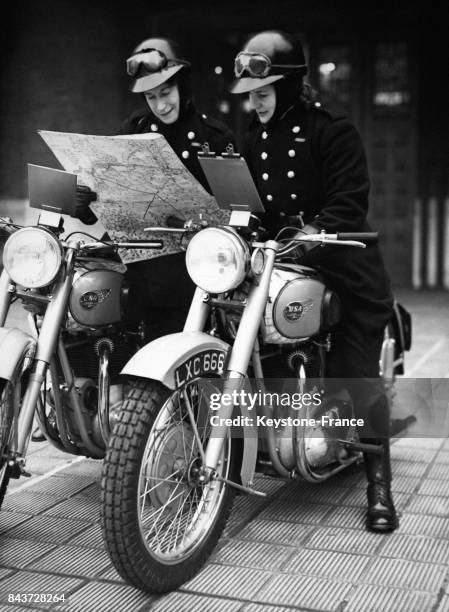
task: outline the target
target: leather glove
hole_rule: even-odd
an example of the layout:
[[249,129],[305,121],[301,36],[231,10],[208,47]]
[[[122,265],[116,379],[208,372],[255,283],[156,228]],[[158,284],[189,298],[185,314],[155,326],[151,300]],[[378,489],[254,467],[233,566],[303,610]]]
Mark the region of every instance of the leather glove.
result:
[[97,199],[97,194],[88,187],[84,185],[77,185],[75,201],[75,211],[73,216],[81,220],[84,224],[91,225],[97,221],[97,218],[88,206]]
[[[298,243],[298,245],[291,253],[291,257],[298,259],[302,258],[304,255],[317,247],[321,244],[317,242],[304,242],[302,243]],[[298,238],[306,234],[313,234],[320,233],[321,229],[312,224],[308,224],[301,229],[297,231],[293,238],[298,237]]]

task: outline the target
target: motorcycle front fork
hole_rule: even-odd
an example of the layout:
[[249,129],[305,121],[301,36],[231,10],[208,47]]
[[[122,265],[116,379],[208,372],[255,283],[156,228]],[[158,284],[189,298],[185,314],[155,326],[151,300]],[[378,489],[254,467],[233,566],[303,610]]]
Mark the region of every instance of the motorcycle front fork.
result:
[[0,276],[0,327],[4,326],[9,309],[11,301],[12,294],[10,290],[11,279],[4,268]]
[[[23,463],[31,432],[34,416],[40,397],[41,386],[45,383],[48,368],[57,349],[66,382],[75,407],[75,416],[81,429],[83,440],[93,456],[103,456],[104,452],[94,444],[90,442],[90,437],[83,419],[78,396],[74,385],[73,374],[65,354],[65,350],[61,349],[60,331],[63,319],[66,314],[69,296],[72,287],[75,251],[68,248],[65,264],[61,268],[59,277],[42,321],[35,356],[24,395],[18,420],[17,439],[12,451],[18,463]],[[53,390],[59,393],[59,386]]]
[[[48,305],[43,319],[34,360],[23,399],[18,422],[18,432],[17,445],[14,450],[16,455],[24,457],[31,431],[36,406],[39,399],[41,387],[45,381],[48,367],[58,341],[62,320],[65,313],[68,299],[72,284],[73,274],[67,273],[61,268],[60,277],[51,300]],[[70,258],[68,264],[72,263]]]
[[[270,282],[278,244],[272,240],[265,244],[265,268],[257,281],[253,281],[234,342],[226,371],[222,397],[229,394],[240,393],[244,388],[248,367],[256,346],[258,334],[263,317],[268,297]],[[224,424],[226,419],[231,417],[234,406],[222,401],[217,413],[220,418],[220,424],[214,425],[205,452],[204,466],[206,478],[210,478],[216,470],[222,452],[224,441],[228,435],[228,427]]]

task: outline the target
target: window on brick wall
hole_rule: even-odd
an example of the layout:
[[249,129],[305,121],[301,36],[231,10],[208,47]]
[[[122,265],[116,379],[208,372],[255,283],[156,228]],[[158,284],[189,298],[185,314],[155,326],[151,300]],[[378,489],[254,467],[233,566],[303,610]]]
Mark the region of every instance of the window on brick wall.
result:
[[376,45],[375,68],[375,85],[372,100],[376,114],[402,114],[408,112],[410,107],[411,99],[407,44],[404,42],[395,42],[393,43],[379,43]]

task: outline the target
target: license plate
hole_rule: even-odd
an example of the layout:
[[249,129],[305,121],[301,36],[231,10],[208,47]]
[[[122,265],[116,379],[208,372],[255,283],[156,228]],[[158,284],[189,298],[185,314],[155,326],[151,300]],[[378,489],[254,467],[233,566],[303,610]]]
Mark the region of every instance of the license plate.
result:
[[217,374],[221,375],[223,372],[226,355],[224,351],[213,350],[198,352],[179,366],[175,371],[175,378],[176,386],[179,387],[194,378],[207,376],[213,374]]

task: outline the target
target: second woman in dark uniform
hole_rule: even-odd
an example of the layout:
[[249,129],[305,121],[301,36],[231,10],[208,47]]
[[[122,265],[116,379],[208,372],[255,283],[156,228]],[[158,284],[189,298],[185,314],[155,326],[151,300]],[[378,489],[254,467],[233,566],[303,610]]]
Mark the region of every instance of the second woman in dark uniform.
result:
[[[314,104],[303,78],[307,70],[303,49],[297,40],[284,32],[268,31],[251,37],[235,60],[236,80],[231,91],[235,93],[249,93],[250,103],[258,117],[248,135],[243,154],[247,161],[267,212],[264,223],[273,237],[292,215],[303,214],[306,233],[327,232],[370,232],[366,219],[368,208],[369,180],[365,153],[358,132],[348,120],[334,117]],[[364,459],[368,482],[368,507],[366,524],[369,529],[381,532],[395,530],[398,522],[390,491],[391,474],[389,450],[389,407],[379,377],[379,360],[385,326],[391,317],[393,301],[388,277],[377,245],[371,245],[362,250],[344,246],[338,247],[313,248],[299,259],[300,263],[318,267],[331,287],[339,294],[343,308],[343,316],[333,335],[333,343],[328,358],[327,377],[348,380],[357,417],[364,418],[371,428],[370,442],[382,446],[382,455],[365,454]]]

